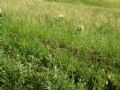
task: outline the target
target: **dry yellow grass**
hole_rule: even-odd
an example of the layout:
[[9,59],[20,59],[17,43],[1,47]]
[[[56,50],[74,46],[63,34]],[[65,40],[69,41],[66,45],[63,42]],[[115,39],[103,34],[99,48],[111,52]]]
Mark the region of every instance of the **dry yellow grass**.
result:
[[[31,20],[35,22],[38,20],[35,20],[44,17],[45,15],[49,15],[53,17],[58,16],[56,15],[62,14],[64,15],[66,19],[70,20],[75,23],[79,23],[89,24],[93,23],[93,22],[97,24],[97,23],[101,22],[102,23],[108,22],[110,18],[111,23],[113,20],[114,22],[115,23],[119,23],[120,19],[118,16],[117,21],[115,21],[114,14],[118,14],[119,16],[120,10],[120,9],[116,8],[105,8],[93,6],[92,7],[81,4],[79,5],[66,4],[53,2],[48,2],[41,0],[22,0],[24,1],[19,0],[15,1],[13,0],[9,1],[5,0],[2,0],[2,2],[0,4],[2,11],[8,14],[14,19],[26,19],[31,21]],[[113,2],[113,0],[108,1],[111,2]]]

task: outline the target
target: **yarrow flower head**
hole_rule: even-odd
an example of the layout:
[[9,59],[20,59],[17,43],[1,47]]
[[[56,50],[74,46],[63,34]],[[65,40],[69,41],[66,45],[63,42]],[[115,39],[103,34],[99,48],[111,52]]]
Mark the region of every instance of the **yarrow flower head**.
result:
[[62,14],[58,14],[59,19],[60,18],[63,18],[65,16]]
[[1,15],[2,11],[0,7],[0,18],[1,20]]
[[78,25],[77,28],[78,31],[84,32],[85,28],[83,25]]
[[0,7],[0,15],[2,11]]

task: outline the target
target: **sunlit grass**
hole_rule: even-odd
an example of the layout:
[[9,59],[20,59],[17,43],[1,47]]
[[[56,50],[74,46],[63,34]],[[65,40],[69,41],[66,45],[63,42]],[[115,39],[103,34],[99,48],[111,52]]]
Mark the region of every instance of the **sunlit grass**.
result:
[[87,5],[96,6],[102,7],[113,8],[120,8],[120,1],[118,0],[46,0],[49,1],[62,2],[66,2],[76,4],[81,4],[82,3]]

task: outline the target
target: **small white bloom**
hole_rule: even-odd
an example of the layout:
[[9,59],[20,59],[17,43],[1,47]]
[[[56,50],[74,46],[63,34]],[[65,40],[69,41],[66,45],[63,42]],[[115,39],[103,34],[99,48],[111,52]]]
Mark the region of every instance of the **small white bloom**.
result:
[[57,66],[54,67],[55,72],[57,72]]
[[108,85],[108,81],[104,82],[107,84],[105,85]]
[[84,32],[85,28],[83,25],[78,25],[77,28],[78,31]]
[[0,7],[0,20],[1,18],[2,14],[1,16],[2,11]]
[[84,28],[85,29],[83,25],[81,25],[81,28],[84,32]]
[[85,29],[83,25],[79,25],[79,26],[82,30],[83,32],[84,30]]
[[2,11],[0,7],[0,15]]
[[63,18],[65,16],[63,14],[59,14],[58,16],[59,18]]
[[56,65],[54,68],[55,73],[54,71],[54,78],[57,78],[58,70]]
[[111,79],[112,75],[110,74],[109,73],[108,78]]
[[86,85],[88,83],[84,82],[83,84]]
[[105,71],[103,68],[102,71]]

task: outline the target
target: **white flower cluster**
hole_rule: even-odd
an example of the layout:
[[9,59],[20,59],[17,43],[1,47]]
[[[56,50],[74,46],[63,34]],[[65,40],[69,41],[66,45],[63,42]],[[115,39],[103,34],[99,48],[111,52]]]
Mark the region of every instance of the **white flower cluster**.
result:
[[1,16],[2,11],[0,7],[0,20],[2,16],[2,14]]
[[58,14],[59,19],[60,18],[64,18],[64,15],[62,14]]
[[0,7],[0,15],[2,11]]
[[77,28],[78,31],[84,32],[85,31],[85,27],[82,25],[78,25]]

